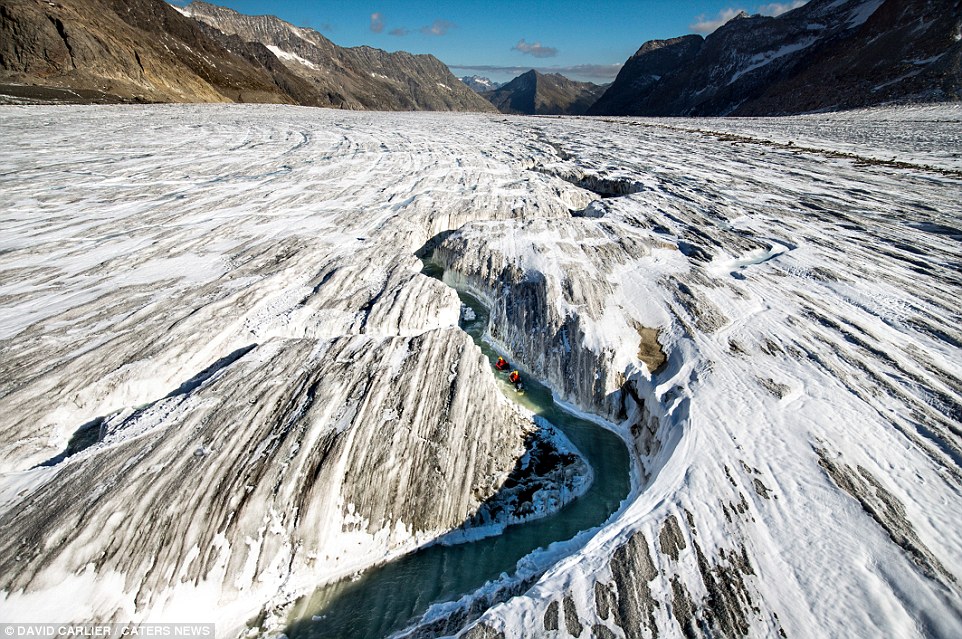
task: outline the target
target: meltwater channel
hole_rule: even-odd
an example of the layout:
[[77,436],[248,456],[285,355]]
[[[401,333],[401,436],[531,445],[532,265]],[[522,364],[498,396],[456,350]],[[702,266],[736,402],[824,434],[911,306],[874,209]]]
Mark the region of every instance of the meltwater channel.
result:
[[[526,376],[524,394],[517,394],[512,386],[499,378],[499,383],[507,396],[557,426],[585,456],[594,470],[594,480],[587,492],[548,517],[507,527],[501,534],[476,541],[452,545],[435,544],[368,570],[355,580],[344,580],[325,586],[298,601],[292,610],[285,633],[291,639],[381,639],[413,623],[432,604],[457,599],[505,573],[513,573],[518,560],[533,551],[557,541],[569,539],[581,531],[600,526],[618,508],[630,491],[630,462],[625,444],[618,436],[596,424],[576,416],[557,405],[547,387]],[[480,301],[463,291],[457,290],[461,302],[475,311],[476,319],[461,324],[493,364],[499,354],[482,340],[488,321],[488,311]],[[441,279],[444,272],[437,266],[425,261],[424,274]]]

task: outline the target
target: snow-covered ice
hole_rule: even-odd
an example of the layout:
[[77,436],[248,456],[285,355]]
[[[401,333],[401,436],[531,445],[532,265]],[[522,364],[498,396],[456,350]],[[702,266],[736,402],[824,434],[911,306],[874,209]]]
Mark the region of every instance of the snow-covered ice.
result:
[[[658,428],[632,430],[648,483],[621,517],[526,593],[486,613],[483,624],[515,636],[518,628],[565,628],[602,625],[615,636],[644,636],[639,627],[679,635],[694,627],[725,636],[749,627],[762,636],[785,631],[790,636],[954,636],[961,631],[959,502],[962,405],[960,316],[955,301],[961,292],[962,188],[957,168],[957,106],[759,120],[537,120],[528,130],[565,152],[537,169],[612,193],[611,185],[632,184],[627,196],[605,200],[606,215],[565,224],[552,220],[468,225],[441,245],[450,265],[479,288],[519,271],[517,286],[533,281],[530,270],[545,275],[530,298],[545,297],[553,303],[540,313],[549,339],[533,339],[507,322],[499,331],[504,344],[542,363],[539,370],[568,397],[599,412],[618,413],[617,391],[626,378]],[[656,327],[669,362],[651,377],[633,358],[632,327]],[[568,356],[552,334],[575,331],[594,357]],[[573,383],[586,359],[604,372],[603,384]],[[869,161],[882,149],[896,149],[898,163]],[[922,141],[919,155],[904,141]]]
[[[249,621],[263,608],[431,541],[464,523],[498,488],[520,457],[533,421],[500,395],[484,355],[458,327],[460,304],[453,290],[421,274],[415,251],[433,235],[478,216],[510,217],[519,200],[557,217],[588,200],[579,190],[542,183],[523,188],[511,163],[474,151],[491,142],[487,129],[475,126],[476,138],[455,130],[471,119],[338,113],[318,110],[175,106],[141,108],[4,110],[0,281],[2,348],[2,491],[3,620],[46,620],[49,606],[70,620],[214,620],[224,635]],[[94,430],[96,443],[65,458],[78,434]],[[450,131],[447,143],[433,147],[439,127]],[[501,128],[506,148],[514,132]]]
[[[0,505],[0,620],[48,620],[50,609],[73,619],[217,621],[219,634],[232,637],[247,620],[316,586],[437,538],[462,523],[514,465],[531,420],[501,397],[481,353],[457,327],[462,307],[451,289],[421,274],[415,252],[434,237],[448,276],[491,306],[490,339],[577,407],[612,420],[634,454],[632,500],[597,533],[522,561],[521,575],[534,575],[521,594],[488,609],[467,635],[498,629],[510,637],[589,633],[620,637],[752,634],[758,636],[961,636],[962,618],[962,423],[962,187],[957,106],[944,106],[753,120],[519,118],[496,115],[347,113],[291,107],[289,106],[3,107],[0,113]],[[82,425],[99,430],[98,442],[56,463]],[[488,407],[497,406],[500,426],[491,428]]]

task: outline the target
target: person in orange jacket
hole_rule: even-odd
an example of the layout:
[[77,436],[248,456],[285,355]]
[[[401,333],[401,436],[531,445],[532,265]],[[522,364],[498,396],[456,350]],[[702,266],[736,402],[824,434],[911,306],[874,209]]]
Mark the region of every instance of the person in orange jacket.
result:
[[495,365],[496,369],[500,371],[507,369],[509,365],[507,361],[503,357],[499,357]]

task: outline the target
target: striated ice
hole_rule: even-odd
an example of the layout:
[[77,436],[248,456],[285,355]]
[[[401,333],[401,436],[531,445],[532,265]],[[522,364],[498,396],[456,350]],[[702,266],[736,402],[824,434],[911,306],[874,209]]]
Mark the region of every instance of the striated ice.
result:
[[[638,636],[960,636],[962,613],[962,505],[962,367],[958,107],[941,106],[758,120],[533,119],[459,115],[347,113],[268,106],[156,106],[104,108],[8,108],[1,110],[0,241],[0,618],[17,619],[209,620],[213,610],[224,636],[326,580],[346,576],[439,537],[467,520],[524,453],[521,441],[533,422],[503,400],[480,350],[457,328],[462,306],[450,288],[421,274],[416,252],[429,243],[449,282],[469,289],[491,308],[488,340],[554,388],[558,397],[615,423],[633,454],[632,494],[620,512],[597,532],[529,556],[486,589],[518,594],[486,610],[468,636],[537,636],[560,630]],[[97,430],[92,446],[68,448],[74,433]],[[433,610],[434,621],[461,603]]]

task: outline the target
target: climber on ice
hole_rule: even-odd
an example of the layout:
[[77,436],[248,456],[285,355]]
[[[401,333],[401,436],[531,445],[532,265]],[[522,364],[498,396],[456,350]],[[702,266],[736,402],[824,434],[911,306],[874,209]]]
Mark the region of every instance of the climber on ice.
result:
[[495,364],[496,370],[503,371],[507,369],[509,365],[507,361],[503,357],[499,357]]

